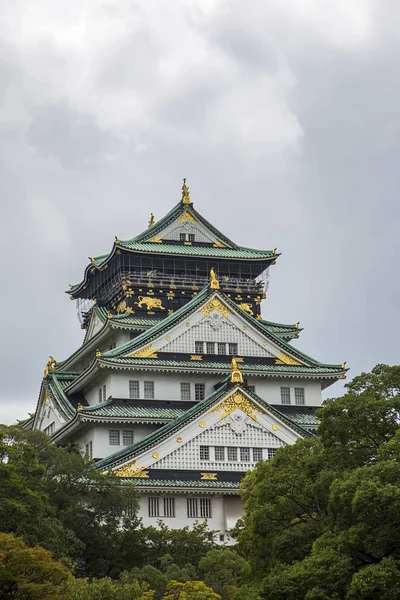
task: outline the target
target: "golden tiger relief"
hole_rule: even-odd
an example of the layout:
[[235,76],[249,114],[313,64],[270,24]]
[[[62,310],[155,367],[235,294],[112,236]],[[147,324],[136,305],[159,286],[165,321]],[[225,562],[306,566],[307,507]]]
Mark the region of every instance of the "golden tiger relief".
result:
[[252,304],[250,303],[240,303],[242,304],[238,304],[238,306],[247,312],[252,316],[254,315],[253,311],[252,310]]
[[154,308],[158,308],[165,311],[165,307],[162,306],[162,300],[160,299],[147,296],[138,296],[139,301],[134,303],[140,308],[146,306],[148,310]]

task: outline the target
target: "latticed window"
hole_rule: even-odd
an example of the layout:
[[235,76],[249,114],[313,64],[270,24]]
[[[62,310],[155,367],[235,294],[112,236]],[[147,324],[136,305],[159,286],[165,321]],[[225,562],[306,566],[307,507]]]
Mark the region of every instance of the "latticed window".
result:
[[85,453],[91,460],[93,457],[93,445],[91,440],[90,442],[85,445]]
[[166,497],[165,499],[164,497],[164,517],[175,517],[175,498],[170,497]]
[[55,423],[54,421],[48,425],[44,430],[44,434],[45,433],[50,436],[54,434],[55,432]]
[[186,233],[180,233],[180,241],[186,241]]
[[241,462],[250,462],[250,448],[240,448],[240,458]]
[[134,441],[134,436],[133,431],[129,430],[123,430],[122,435],[123,441],[123,445],[126,446],[132,445]]
[[253,462],[257,462],[257,463],[263,460],[263,449],[261,448],[253,448]]
[[223,355],[226,354],[226,343],[218,343],[218,353],[219,355]]
[[111,430],[110,428],[109,433],[109,445],[120,445],[120,431],[118,430]]
[[234,355],[238,354],[238,344],[236,343],[229,343],[229,353],[230,355]]
[[211,518],[211,499],[209,498],[200,498],[200,517],[203,518]]
[[140,392],[139,385],[139,381],[129,381],[129,397],[133,399],[136,399],[140,398]]
[[222,446],[218,446],[214,448],[215,458],[216,461],[224,461],[225,459],[225,448]]
[[187,516],[190,518],[197,518],[198,516],[198,503],[197,498],[188,498],[187,501]]
[[158,517],[160,516],[159,509],[159,497],[155,496],[156,497],[149,497],[148,500],[148,509],[149,517]]
[[238,449],[235,447],[228,447],[227,449],[227,453],[228,461],[237,461],[238,459]]
[[152,381],[145,381],[144,384],[144,398],[147,399],[154,399],[154,382]]
[[190,242],[194,242],[195,240],[195,234],[191,233],[189,233],[188,236],[188,241]]
[[206,460],[208,461],[210,456],[209,447],[207,446],[200,446],[200,460]]
[[204,342],[202,341],[195,341],[195,350],[196,354],[202,354],[204,350]]
[[276,453],[276,448],[269,448],[267,449],[268,451],[268,459],[274,458],[274,457]]
[[295,387],[294,391],[295,393],[295,404],[298,405],[304,405],[305,403],[305,392],[304,388],[301,388]]
[[284,404],[288,405],[291,404],[290,391],[290,387],[281,387],[281,403]]
[[205,396],[205,384],[203,383],[196,383],[195,386],[195,399],[196,401],[200,401],[204,400]]
[[213,342],[206,342],[206,353],[209,354],[214,354],[215,352],[215,343]]
[[186,401],[190,401],[191,399],[191,384],[187,382],[183,382],[180,384],[181,394],[181,400]]

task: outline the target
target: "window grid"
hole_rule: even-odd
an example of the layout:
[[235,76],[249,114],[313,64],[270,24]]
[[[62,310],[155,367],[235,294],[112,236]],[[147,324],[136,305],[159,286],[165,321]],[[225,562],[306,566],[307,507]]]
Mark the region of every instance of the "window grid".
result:
[[195,240],[195,234],[191,233],[189,233],[188,236],[188,241],[190,242],[194,242]]
[[253,448],[253,462],[255,462],[257,463],[262,461],[263,459],[263,449],[261,448]]
[[211,518],[211,499],[209,498],[200,498],[200,517],[203,518]]
[[290,391],[290,387],[281,387],[281,403],[284,404],[289,405],[291,404]]
[[54,421],[48,425],[44,430],[44,434],[45,433],[50,436],[54,434],[55,432],[55,421]]
[[144,381],[144,398],[147,399],[154,399],[154,381]]
[[166,497],[163,502],[164,506],[164,517],[175,517],[175,498],[171,497]]
[[103,395],[103,402],[107,401],[106,400],[106,386],[105,383],[102,387]]
[[226,353],[226,343],[224,343],[218,342],[218,354],[221,355],[225,355]]
[[209,447],[207,446],[200,446],[200,460],[206,460],[208,461],[210,457]]
[[204,351],[204,342],[202,341],[195,341],[195,353],[198,354],[202,354]]
[[206,342],[206,353],[209,354],[214,354],[215,352],[215,343],[213,342]]
[[233,462],[238,460],[238,451],[237,447],[228,447],[227,449],[227,453],[228,461],[232,461]]
[[215,458],[216,461],[225,461],[225,447],[221,446],[218,446],[214,448]]
[[238,344],[236,343],[229,343],[229,353],[230,355],[234,355],[238,354]]
[[118,430],[111,430],[110,428],[109,433],[109,445],[120,445],[120,431]]
[[188,518],[197,518],[198,516],[198,505],[197,498],[188,498],[187,501],[187,514]]
[[186,241],[186,233],[180,233],[180,238],[179,236],[180,241]]
[[305,392],[304,388],[300,388],[296,387],[294,388],[295,396],[295,404],[298,405],[304,405],[305,403]]
[[126,446],[132,445],[134,441],[134,432],[131,430],[123,430],[122,435],[123,441],[123,445]]
[[240,458],[241,462],[250,462],[250,448],[240,448]]
[[139,381],[135,381],[131,380],[133,381],[129,381],[129,397],[132,399],[136,399],[140,398],[140,396]]
[[159,511],[159,497],[155,496],[157,497],[149,497],[148,500],[148,509],[149,517],[158,517],[160,516]]
[[195,383],[195,399],[196,401],[200,401],[204,400],[205,396],[205,384],[203,383]]
[[181,382],[180,386],[181,392],[181,400],[184,401],[190,401],[191,399],[191,384],[187,382]]
[[275,448],[269,448],[267,449],[268,453],[268,459],[270,459],[274,458],[277,449]]
[[92,440],[85,445],[85,453],[91,460],[93,457],[93,445]]

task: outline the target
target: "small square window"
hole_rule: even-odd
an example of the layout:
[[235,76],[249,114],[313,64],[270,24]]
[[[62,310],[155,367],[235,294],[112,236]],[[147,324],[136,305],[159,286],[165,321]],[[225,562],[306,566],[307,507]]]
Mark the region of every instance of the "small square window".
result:
[[195,353],[198,354],[202,354],[204,351],[204,342],[200,341],[196,341],[195,344]]
[[129,381],[129,397],[132,399],[136,399],[140,398],[139,381]]
[[189,233],[188,236],[188,241],[190,242],[194,242],[195,240],[195,234],[191,233]]
[[268,459],[270,459],[274,458],[274,457],[276,453],[276,449],[274,448],[269,448],[267,449],[268,453]]
[[238,459],[238,451],[237,447],[228,447],[227,450],[228,461],[237,461]]
[[304,388],[299,388],[295,387],[294,389],[295,395],[295,404],[298,405],[304,405],[305,403],[305,392]]
[[215,458],[216,461],[224,461],[225,459],[225,448],[223,447],[219,447],[219,446],[214,448]]
[[133,444],[134,440],[134,432],[131,430],[123,430],[122,434],[123,444],[124,446],[128,446]]
[[215,343],[213,342],[206,342],[206,353],[209,354],[214,354],[215,352]]
[[195,399],[196,401],[200,401],[204,400],[205,396],[205,384],[203,383],[196,383],[195,386]]
[[180,233],[180,241],[186,241],[186,233]]
[[120,431],[118,430],[109,430],[109,445],[115,445],[119,446],[120,444]]
[[241,462],[250,462],[250,448],[240,448],[240,458]]
[[291,404],[290,391],[290,387],[281,387],[281,403],[284,404],[289,405]]
[[202,461],[207,460],[208,462],[210,454],[209,451],[209,447],[207,446],[200,446],[200,460]]
[[144,384],[144,398],[147,399],[154,399],[154,382],[152,381],[145,381]]
[[263,449],[261,448],[253,448],[253,462],[255,462],[257,463],[262,461],[263,459]]
[[219,534],[219,540],[220,542],[224,542],[225,541],[225,537],[224,534]]
[[183,382],[180,384],[181,394],[181,400],[184,401],[190,401],[191,399],[191,384],[188,382]]
[[237,355],[238,353],[238,344],[236,343],[229,343],[229,355]]
[[200,517],[203,518],[211,518],[211,499],[209,498],[200,498]]
[[225,355],[226,353],[226,343],[218,343],[218,354],[221,355]]

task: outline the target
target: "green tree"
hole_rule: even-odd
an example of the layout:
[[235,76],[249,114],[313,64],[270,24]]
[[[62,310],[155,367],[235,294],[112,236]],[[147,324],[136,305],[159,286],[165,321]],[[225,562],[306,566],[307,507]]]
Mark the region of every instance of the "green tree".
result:
[[67,579],[69,574],[65,566],[58,562],[54,561],[50,553],[41,547],[30,548],[25,545],[22,539],[9,534],[0,533],[0,599],[6,600],[18,598],[22,600],[52,600],[58,597],[61,586]]
[[235,596],[235,591],[238,586],[246,580],[250,573],[250,567],[246,560],[242,557],[233,549],[213,549],[200,559],[199,570],[205,583],[222,596],[222,600],[232,600]]
[[172,581],[167,585],[167,590],[164,596],[164,600],[221,600],[221,596],[216,593],[202,581],[191,581],[184,583]]

